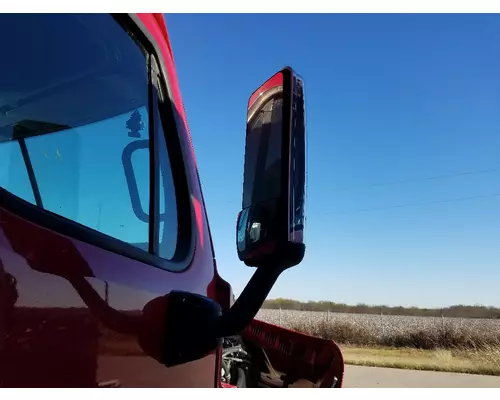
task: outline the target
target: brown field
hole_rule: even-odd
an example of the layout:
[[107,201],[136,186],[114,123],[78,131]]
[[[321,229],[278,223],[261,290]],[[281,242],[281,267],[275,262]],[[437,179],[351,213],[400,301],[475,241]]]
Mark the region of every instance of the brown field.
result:
[[333,339],[339,343],[352,345],[369,346],[404,347],[423,349],[440,349],[444,348],[477,349],[481,347],[500,346],[500,319],[476,319],[402,316],[392,315],[356,314],[262,309],[256,317],[264,321],[328,339]]
[[363,314],[332,313],[266,309],[259,312],[258,319],[329,340],[335,340],[342,348],[346,363],[356,365],[468,373],[488,375],[500,375],[500,319],[476,319],[450,318]]

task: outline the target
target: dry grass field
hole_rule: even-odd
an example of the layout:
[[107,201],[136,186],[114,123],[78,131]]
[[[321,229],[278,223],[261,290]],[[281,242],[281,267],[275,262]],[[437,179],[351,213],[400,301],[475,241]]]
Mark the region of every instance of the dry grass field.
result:
[[476,319],[402,316],[391,315],[357,314],[264,309],[259,312],[257,319],[327,339],[332,339],[341,345],[347,363],[359,365],[472,373],[494,375],[500,375],[500,319]]

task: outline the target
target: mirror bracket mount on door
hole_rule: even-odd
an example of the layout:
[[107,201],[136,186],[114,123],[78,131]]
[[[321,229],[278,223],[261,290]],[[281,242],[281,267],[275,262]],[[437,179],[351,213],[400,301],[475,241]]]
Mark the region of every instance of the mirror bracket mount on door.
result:
[[240,334],[250,323],[256,315],[280,274],[290,266],[276,265],[257,269],[241,294],[231,308],[223,313],[220,305],[214,300],[204,296],[192,293],[179,291],[172,291],[166,296],[167,302],[166,312],[165,335],[163,339],[163,352],[159,361],[168,367],[184,364],[204,357],[221,345],[222,338]]

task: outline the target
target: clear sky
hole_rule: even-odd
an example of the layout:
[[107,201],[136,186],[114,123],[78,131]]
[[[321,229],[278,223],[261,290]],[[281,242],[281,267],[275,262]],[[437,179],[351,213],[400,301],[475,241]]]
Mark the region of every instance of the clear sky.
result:
[[282,67],[290,64],[305,79],[307,111],[308,155],[308,179],[306,241],[307,248],[304,263],[284,273],[269,296],[311,300],[397,305],[442,306],[458,303],[500,305],[500,41],[500,15],[167,15],[166,17],[194,144],[220,272],[239,294],[254,271],[238,261],[235,245],[235,222],[241,206],[246,106],[250,93]]

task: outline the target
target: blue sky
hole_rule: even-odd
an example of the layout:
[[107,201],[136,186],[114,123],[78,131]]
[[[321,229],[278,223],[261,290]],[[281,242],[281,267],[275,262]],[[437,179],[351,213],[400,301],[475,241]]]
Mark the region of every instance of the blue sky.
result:
[[308,184],[306,237],[307,251],[303,263],[282,275],[269,297],[396,305],[443,306],[457,303],[499,305],[500,250],[500,15],[205,15],[166,15],[180,82],[198,162],[220,272],[239,294],[254,271],[238,261],[235,246],[235,222],[241,205],[246,107],[248,97],[261,83],[285,65],[292,65],[305,79],[307,110],[308,154]]

